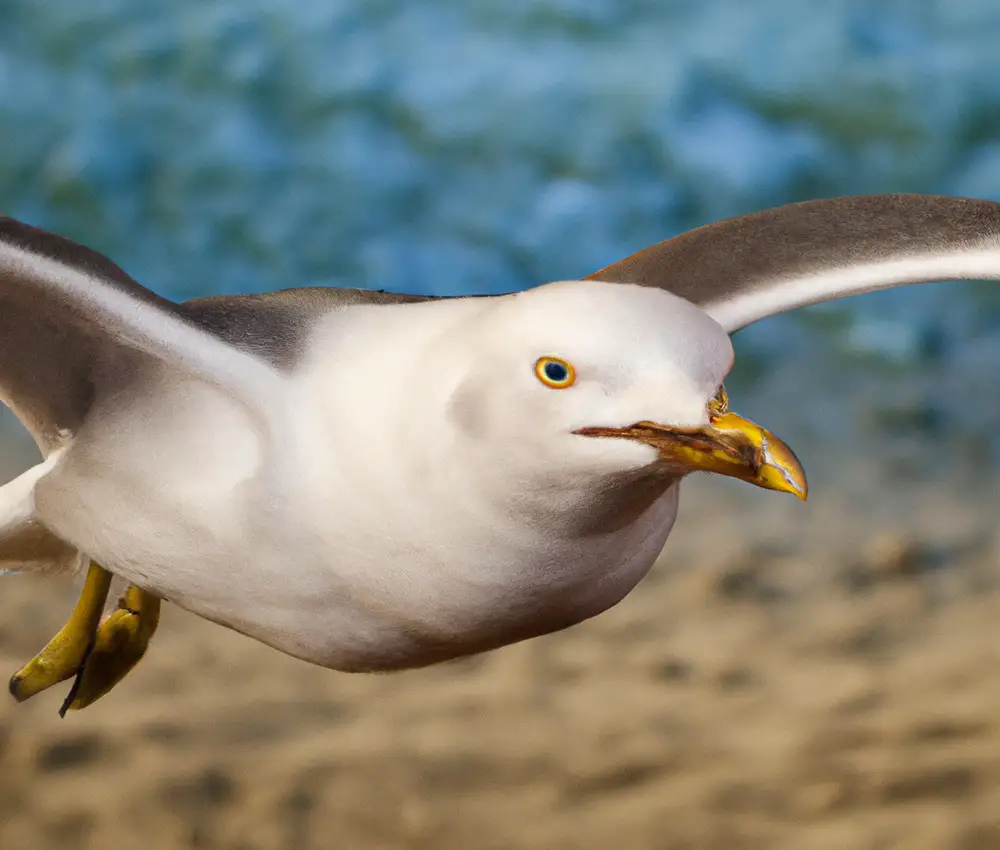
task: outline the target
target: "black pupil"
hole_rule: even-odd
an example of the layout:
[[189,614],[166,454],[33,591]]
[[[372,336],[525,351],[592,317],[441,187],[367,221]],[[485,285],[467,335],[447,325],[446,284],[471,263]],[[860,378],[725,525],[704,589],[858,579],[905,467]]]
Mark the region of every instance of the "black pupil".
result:
[[550,381],[558,383],[565,381],[568,377],[568,371],[565,365],[552,361],[548,361],[544,367],[544,372],[546,376]]

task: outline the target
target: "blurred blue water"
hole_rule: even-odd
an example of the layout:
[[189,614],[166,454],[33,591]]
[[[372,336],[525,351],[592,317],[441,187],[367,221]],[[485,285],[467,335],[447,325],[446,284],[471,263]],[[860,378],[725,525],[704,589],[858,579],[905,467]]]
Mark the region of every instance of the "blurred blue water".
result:
[[[992,0],[760,0],[742,5],[726,0],[426,0],[420,3],[266,0],[0,0],[0,209],[104,250],[147,286],[175,298],[313,284],[373,287],[433,293],[505,291],[587,273],[653,242],[708,221],[803,198],[876,191],[923,191],[1000,197],[1000,5]],[[738,346],[746,379],[798,386],[815,370],[862,357],[893,373],[867,396],[873,404],[907,388],[914,369],[934,362],[940,415],[973,427],[984,411],[966,416],[968,395],[1000,364],[1000,296],[988,286],[962,285],[883,293],[762,323],[741,335]],[[821,345],[820,355],[785,360],[794,341]]]

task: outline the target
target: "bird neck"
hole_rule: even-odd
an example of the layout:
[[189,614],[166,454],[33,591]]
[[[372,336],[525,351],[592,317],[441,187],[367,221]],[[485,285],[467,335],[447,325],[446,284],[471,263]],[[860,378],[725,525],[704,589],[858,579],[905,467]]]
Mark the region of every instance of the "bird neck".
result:
[[679,481],[679,477],[655,467],[612,474],[573,473],[561,470],[548,473],[535,471],[531,478],[516,487],[505,487],[499,490],[505,513],[526,525],[576,538],[611,536],[635,525],[659,503],[670,488]]

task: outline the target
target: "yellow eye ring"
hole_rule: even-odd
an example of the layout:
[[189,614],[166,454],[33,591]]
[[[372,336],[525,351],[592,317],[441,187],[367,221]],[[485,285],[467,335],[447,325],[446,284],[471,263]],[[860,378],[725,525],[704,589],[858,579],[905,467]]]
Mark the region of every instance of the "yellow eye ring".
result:
[[545,356],[538,359],[535,365],[535,374],[542,383],[551,388],[558,389],[564,389],[574,385],[576,378],[576,372],[572,364],[558,357]]

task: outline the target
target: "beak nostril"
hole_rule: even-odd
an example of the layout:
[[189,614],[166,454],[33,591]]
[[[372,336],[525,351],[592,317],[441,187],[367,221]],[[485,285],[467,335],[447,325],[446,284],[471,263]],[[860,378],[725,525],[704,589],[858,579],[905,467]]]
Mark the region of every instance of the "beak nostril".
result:
[[710,421],[714,421],[717,418],[724,415],[729,412],[729,400],[724,385],[720,385],[715,395],[709,401],[707,407]]

